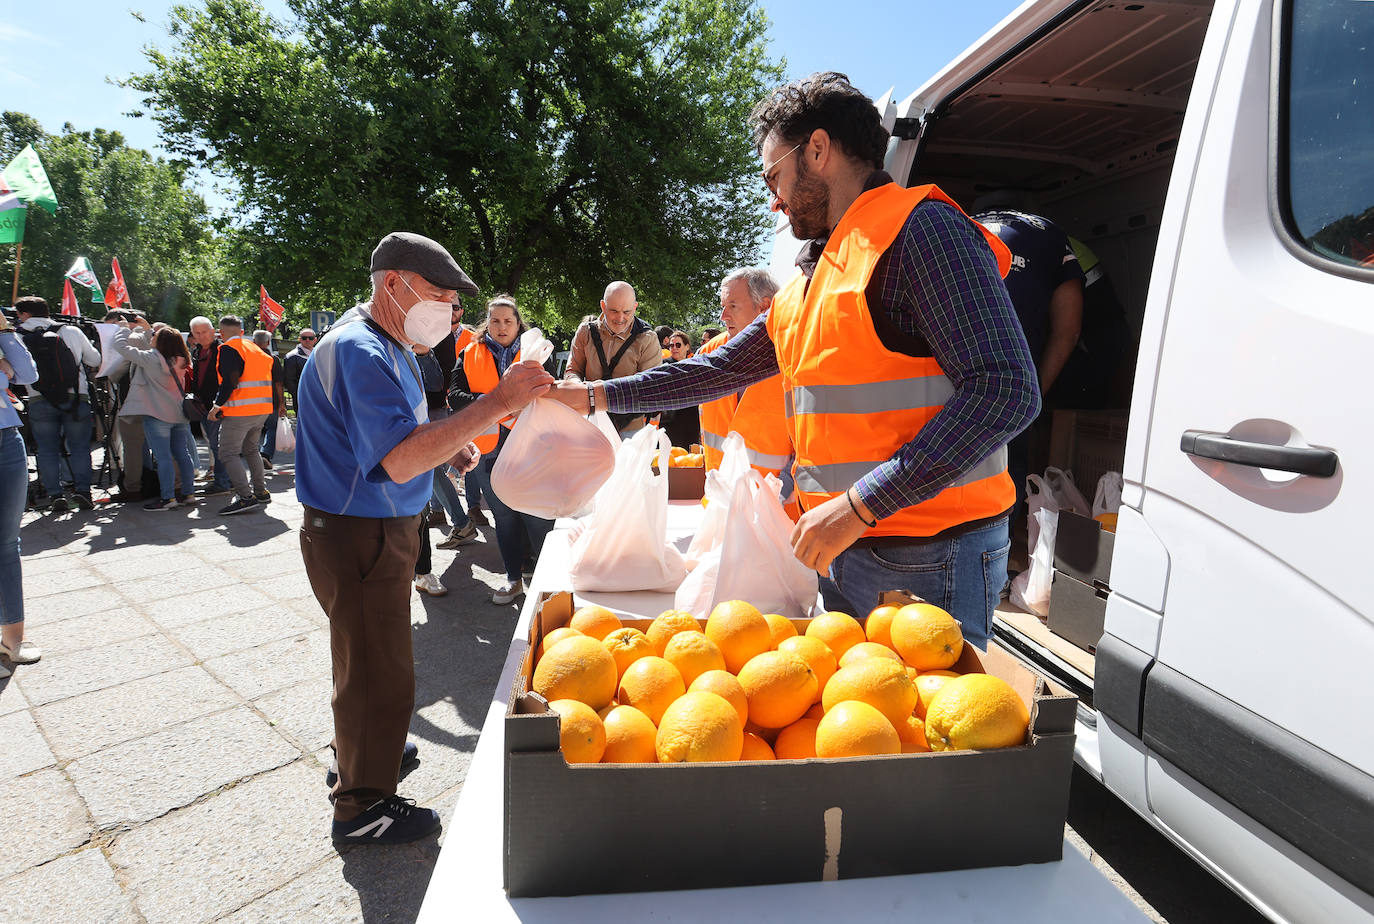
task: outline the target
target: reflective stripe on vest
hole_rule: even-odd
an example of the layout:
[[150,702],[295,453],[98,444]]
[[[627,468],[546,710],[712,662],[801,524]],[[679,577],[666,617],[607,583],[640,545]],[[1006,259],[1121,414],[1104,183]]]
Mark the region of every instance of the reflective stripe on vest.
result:
[[[462,350],[464,373],[467,379],[470,393],[485,394],[495,389],[500,382],[494,358],[489,347],[481,339],[475,339]],[[473,441],[484,455],[494,452],[499,444],[501,427],[509,428],[515,420],[514,416],[507,416],[482,431]],[[520,362],[518,350],[513,362]]]
[[[790,459],[790,454],[784,455],[776,455],[763,453],[748,447],[746,442],[746,454],[751,465],[757,468],[766,469],[773,473],[780,472]],[[708,431],[702,431],[702,446],[712,449],[717,453],[723,454],[725,438]]]
[[228,348],[238,353],[242,359],[244,367],[240,380],[222,407],[226,417],[270,415],[275,407],[272,380],[273,359],[254,344],[240,336],[221,344],[221,349]]
[[[798,499],[807,510],[836,497],[895,456],[945,406],[955,389],[935,358],[907,356],[888,349],[878,337],[865,293],[875,268],[915,208],[928,198],[956,205],[934,186],[906,189],[890,184],[863,193],[846,212],[827,242],[809,285],[804,277],[795,277],[775,295],[767,323],[784,381],[784,406],[797,460],[794,468]],[[933,497],[888,516],[864,533],[868,536],[926,537],[971,521],[997,516],[1012,507],[1015,492],[1006,470],[1006,450],[1004,445],[957,476]],[[1004,277],[1010,265],[1010,251],[993,235],[977,223]]]

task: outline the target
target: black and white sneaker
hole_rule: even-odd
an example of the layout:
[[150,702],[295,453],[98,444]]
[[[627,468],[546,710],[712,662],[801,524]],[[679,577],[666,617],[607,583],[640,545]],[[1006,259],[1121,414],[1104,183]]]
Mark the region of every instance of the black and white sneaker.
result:
[[[404,743],[402,759],[399,771],[398,781],[406,772],[419,764],[418,749],[416,744],[408,740]],[[333,759],[325,777],[326,785],[331,789],[336,785],[338,778],[338,770],[337,759]]]
[[218,515],[224,516],[238,514],[261,506],[260,502],[255,498],[251,497],[245,498],[241,496],[236,496],[229,504],[218,511]]
[[352,844],[385,845],[411,842],[437,832],[441,826],[440,817],[434,810],[417,806],[413,800],[393,795],[377,802],[357,817],[348,821],[334,821],[332,825],[332,839],[336,846],[343,846]]

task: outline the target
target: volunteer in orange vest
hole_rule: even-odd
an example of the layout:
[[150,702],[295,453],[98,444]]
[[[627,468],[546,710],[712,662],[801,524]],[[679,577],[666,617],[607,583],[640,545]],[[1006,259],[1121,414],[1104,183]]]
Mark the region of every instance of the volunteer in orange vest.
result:
[[[512,603],[523,591],[523,573],[531,571],[554,521],[516,511],[503,503],[491,488],[491,472],[515,418],[507,417],[490,426],[474,439],[483,456],[478,464],[466,477],[476,480],[495,520],[498,545],[507,579],[492,594],[492,603],[502,605]],[[455,412],[476,401],[477,397],[494,390],[508,367],[520,361],[519,337],[526,329],[514,299],[508,295],[498,295],[487,303],[486,322],[475,331],[474,339],[461,351],[449,397],[449,405]]]
[[[736,392],[701,405],[701,435],[707,469],[718,468],[723,457],[724,440],[732,430],[744,438],[751,465],[763,474],[778,475],[784,482],[782,497],[788,501],[788,511],[794,520],[801,514],[793,498],[793,485],[790,471],[792,454],[791,437],[784,409],[782,376],[776,375]],[[699,356],[715,352],[757,318],[768,311],[778,287],[770,272],[762,267],[732,270],[722,281],[720,289],[721,319],[727,329],[703,345]]]
[[257,508],[269,502],[271,497],[265,485],[263,457],[259,450],[264,425],[274,408],[273,359],[249,339],[244,338],[243,322],[237,316],[227,315],[219,320],[220,337],[223,341],[216,358],[216,369],[219,385],[209,417],[221,420],[218,448],[220,461],[228,475],[235,496],[228,505],[218,511],[219,515],[234,515]]
[[933,186],[900,187],[882,169],[888,138],[873,104],[842,75],[822,72],[779,88],[758,104],[751,116],[772,208],[786,213],[795,237],[808,241],[797,261],[803,271],[779,290],[769,311],[711,354],[600,385],[560,383],[552,394],[583,412],[591,401],[612,411],[649,411],[722,397],[781,373],[794,453],[797,495],[804,512],[790,536],[796,558],[820,572],[826,605],[866,616],[883,590],[903,588],[947,609],[960,621],[966,640],[985,648],[1006,572],[1013,487],[1006,471],[1006,443],[1036,417],[1040,404],[1035,368],[1002,279],[1010,263],[1007,249]]

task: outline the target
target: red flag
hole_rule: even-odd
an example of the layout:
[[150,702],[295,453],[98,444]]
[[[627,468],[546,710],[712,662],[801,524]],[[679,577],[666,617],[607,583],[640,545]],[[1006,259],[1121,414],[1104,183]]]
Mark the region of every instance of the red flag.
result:
[[69,316],[79,316],[80,313],[70,279],[64,279],[64,285],[61,309],[61,314]]
[[108,307],[116,308],[123,304],[131,305],[131,301],[116,257],[112,261],[112,271],[113,277],[105,292],[105,302]]
[[270,332],[274,332],[283,319],[284,308],[269,296],[264,286],[260,286],[260,319],[264,327]]

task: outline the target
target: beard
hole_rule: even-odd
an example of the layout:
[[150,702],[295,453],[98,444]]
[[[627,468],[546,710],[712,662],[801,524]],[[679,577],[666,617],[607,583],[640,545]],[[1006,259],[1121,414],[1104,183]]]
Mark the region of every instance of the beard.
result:
[[831,229],[828,219],[830,189],[825,181],[809,173],[804,156],[799,162],[797,176],[792,195],[786,204],[793,236],[799,240],[808,240],[827,236]]

